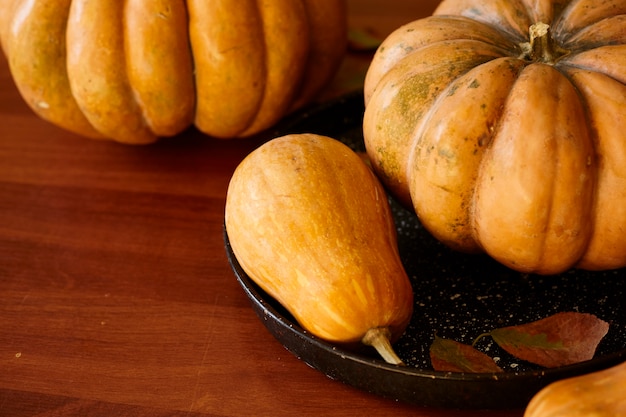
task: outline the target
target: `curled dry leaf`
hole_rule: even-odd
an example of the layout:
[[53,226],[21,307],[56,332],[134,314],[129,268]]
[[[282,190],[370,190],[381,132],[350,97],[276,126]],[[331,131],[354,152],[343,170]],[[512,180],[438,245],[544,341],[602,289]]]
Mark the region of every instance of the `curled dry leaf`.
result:
[[520,359],[548,368],[563,366],[592,359],[598,345],[609,329],[608,323],[591,314],[572,312],[563,312],[531,323],[497,329],[489,333],[495,342],[510,354]]
[[501,368],[496,364],[492,358],[471,346],[448,339],[446,339],[435,336],[435,339],[430,348],[430,357],[433,368],[438,371],[453,372],[487,373],[498,372],[503,372]]

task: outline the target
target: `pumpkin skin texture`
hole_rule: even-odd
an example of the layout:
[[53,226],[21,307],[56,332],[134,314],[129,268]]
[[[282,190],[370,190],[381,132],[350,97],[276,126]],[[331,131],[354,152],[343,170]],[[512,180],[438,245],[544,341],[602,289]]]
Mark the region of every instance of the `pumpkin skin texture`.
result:
[[122,2],[103,0],[0,0],[0,43],[8,61],[13,78],[23,98],[39,116],[61,127],[87,137],[108,138],[122,143],[141,144],[154,142],[160,137],[176,135],[193,124],[202,132],[216,138],[247,137],[270,127],[288,113],[310,102],[334,75],[343,57],[347,42],[346,4],[344,0],[153,0],[131,0]]
[[603,370],[554,382],[544,388],[531,399],[525,411],[524,417],[613,417],[626,415],[626,362]]
[[380,45],[367,73],[364,90],[366,106],[363,127],[366,146],[373,168],[388,189],[404,205],[414,209],[422,224],[439,240],[457,250],[470,253],[485,252],[508,267],[525,273],[556,274],[572,268],[602,270],[626,267],[626,132],[623,128],[626,122],[626,0],[443,0],[432,16],[401,26]]
[[310,134],[299,134],[273,139],[248,155],[236,169],[229,184],[225,212],[225,223],[232,249],[245,272],[269,294],[286,307],[304,328],[322,339],[349,345],[363,340],[370,329],[388,329],[389,340],[395,340],[402,334],[412,315],[413,295],[411,284],[399,258],[394,221],[383,187],[362,159],[347,146],[331,138]]

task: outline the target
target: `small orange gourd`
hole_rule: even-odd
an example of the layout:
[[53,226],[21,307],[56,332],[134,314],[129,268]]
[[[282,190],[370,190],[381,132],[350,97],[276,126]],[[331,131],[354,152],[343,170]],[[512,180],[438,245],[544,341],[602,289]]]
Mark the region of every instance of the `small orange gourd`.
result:
[[524,417],[611,417],[626,416],[626,362],[625,362],[603,370],[562,380],[552,383],[544,388],[532,398],[526,409]]
[[0,0],[0,44],[7,58],[14,81],[27,104],[41,117],[61,127],[88,137],[103,137],[126,143],[150,143],[163,136],[175,135],[193,124],[201,131],[213,137],[228,138],[248,136],[271,126],[287,113],[309,102],[333,76],[343,57],[347,40],[345,0],[127,0]]
[[366,108],[363,127],[366,145],[373,167],[388,189],[406,205],[414,208],[422,223],[436,238],[453,248],[467,252],[485,252],[509,267],[520,271],[553,274],[574,267],[593,271],[626,267],[626,97],[626,0],[443,0],[431,16],[401,27],[383,42],[370,65],[365,84]]
[[262,288],[284,306],[306,330],[323,339],[342,344],[361,342],[377,347],[387,362],[401,363],[387,344],[400,336],[410,320],[413,307],[412,288],[399,256],[394,222],[385,192],[380,183],[362,159],[346,145],[332,138],[310,134],[300,134],[273,139],[249,154],[236,169],[229,184],[225,210],[225,225],[233,252],[245,272]]

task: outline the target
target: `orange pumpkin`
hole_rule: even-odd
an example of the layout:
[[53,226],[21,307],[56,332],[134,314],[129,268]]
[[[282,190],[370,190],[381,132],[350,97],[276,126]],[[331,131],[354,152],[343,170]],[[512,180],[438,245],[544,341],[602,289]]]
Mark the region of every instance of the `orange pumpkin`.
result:
[[414,208],[424,226],[438,239],[461,252],[485,252],[508,267],[521,271],[553,275],[573,267],[598,271],[626,266],[626,54],[626,0],[444,0],[432,16],[410,23],[391,34],[379,48],[368,71],[365,88],[366,106],[363,129],[368,153],[378,175],[400,201]]
[[626,415],[626,361],[606,369],[554,382],[545,387],[532,398],[525,411],[524,417],[614,417]]
[[305,329],[318,337],[335,343],[350,344],[361,342],[375,347],[386,361],[396,364],[402,363],[389,344],[403,333],[413,313],[413,290],[399,255],[394,220],[383,187],[360,156],[338,140],[314,134],[297,134],[276,138],[266,143],[247,156],[236,169],[229,184],[225,209],[225,224],[232,249],[242,267],[254,281],[288,310]]
[[343,56],[346,43],[346,7],[343,0],[213,0],[137,0],[123,1],[97,0],[0,0],[0,40],[16,85],[27,103],[41,117],[64,128],[88,137],[104,137],[127,143],[151,143],[159,137],[175,135],[192,124],[208,135],[223,138],[248,136],[270,127],[284,115],[310,101],[334,74]]

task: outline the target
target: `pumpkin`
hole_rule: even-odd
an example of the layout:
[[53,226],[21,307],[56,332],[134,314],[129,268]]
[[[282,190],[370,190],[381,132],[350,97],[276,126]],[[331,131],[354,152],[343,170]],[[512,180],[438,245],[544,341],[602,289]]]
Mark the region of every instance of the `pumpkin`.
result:
[[626,415],[626,362],[609,368],[591,373],[554,382],[545,387],[532,398],[525,411],[524,417],[613,417]]
[[387,362],[398,364],[402,362],[391,349],[391,342],[400,336],[410,320],[413,307],[412,287],[399,257],[394,221],[384,189],[362,158],[344,144],[332,138],[311,134],[296,134],[273,139],[249,154],[236,169],[228,187],[225,211],[225,226],[232,250],[244,271],[265,291],[284,306],[305,329],[319,338],[348,346],[361,342],[376,347]]
[[529,273],[554,274],[573,268],[601,271],[626,266],[626,99],[626,0],[443,0],[432,15],[400,27],[381,43],[368,70],[364,92],[366,105],[363,127],[367,151],[376,172],[393,195],[416,212],[422,224],[440,241],[457,250],[471,253],[484,252],[512,269]]
[[309,102],[332,77],[342,59],[347,41],[346,7],[343,0],[215,0],[133,0],[127,1],[91,0],[0,0],[0,41],[14,80],[23,98],[39,116],[59,126],[84,136],[109,138],[123,143],[151,143],[160,137],[175,135],[193,124],[202,132],[217,138],[246,137],[268,128],[289,112]]

